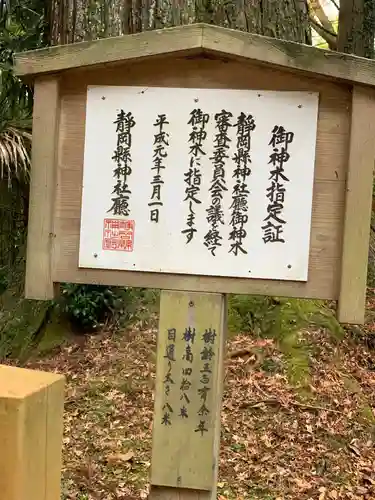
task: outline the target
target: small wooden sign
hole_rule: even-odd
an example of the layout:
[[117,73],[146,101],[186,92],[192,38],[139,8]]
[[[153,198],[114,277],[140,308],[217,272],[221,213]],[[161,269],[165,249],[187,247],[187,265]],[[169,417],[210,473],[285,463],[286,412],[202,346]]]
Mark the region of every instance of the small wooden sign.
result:
[[222,373],[222,365],[224,338],[223,296],[219,294],[206,294],[162,291],[157,351],[157,372],[156,376],[151,483],[155,485],[211,490],[214,478],[217,461],[215,450],[219,439]]

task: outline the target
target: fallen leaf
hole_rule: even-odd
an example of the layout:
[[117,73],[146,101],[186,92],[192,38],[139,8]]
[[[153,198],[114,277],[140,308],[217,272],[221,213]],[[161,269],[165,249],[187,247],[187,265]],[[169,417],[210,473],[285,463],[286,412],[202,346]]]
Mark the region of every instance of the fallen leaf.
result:
[[133,458],[134,456],[134,452],[131,450],[130,450],[124,454],[120,453],[109,455],[107,458],[107,462],[111,464],[121,462],[127,462]]
[[319,496],[319,500],[324,500],[326,496],[326,488],[324,487],[320,487],[319,490],[320,494]]
[[351,451],[359,457],[361,456],[361,454],[358,448],[351,444],[349,444],[348,447]]

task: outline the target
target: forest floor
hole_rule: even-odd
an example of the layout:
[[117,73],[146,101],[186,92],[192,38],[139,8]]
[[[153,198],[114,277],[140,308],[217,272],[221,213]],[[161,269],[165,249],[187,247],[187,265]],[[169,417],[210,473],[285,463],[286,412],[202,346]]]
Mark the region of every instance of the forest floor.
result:
[[[375,499],[375,352],[361,342],[348,341],[332,342],[327,332],[305,332],[311,354],[309,390],[302,393],[288,383],[283,356],[271,340],[252,339],[249,335],[239,335],[230,339],[225,367],[225,389],[222,418],[222,429],[218,499],[290,500]],[[51,354],[28,363],[29,367],[63,373],[67,377],[65,415],[63,485],[63,500],[126,500],[147,498],[151,450],[156,331],[151,327],[131,329],[117,334],[102,334],[88,338],[84,345],[71,342]],[[232,356],[233,352],[243,350],[242,355]],[[374,310],[374,301],[367,305]]]

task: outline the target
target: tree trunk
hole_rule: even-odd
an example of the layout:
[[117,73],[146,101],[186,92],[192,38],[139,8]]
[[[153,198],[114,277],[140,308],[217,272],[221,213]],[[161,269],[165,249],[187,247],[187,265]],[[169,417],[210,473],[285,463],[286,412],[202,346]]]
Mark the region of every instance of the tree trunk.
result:
[[51,16],[49,20],[51,44],[60,44],[75,41],[88,40],[131,33],[153,29],[197,22],[204,22],[231,28],[304,43],[311,44],[311,31],[309,26],[307,0],[240,0],[230,2],[225,0],[122,0],[51,0]]
[[339,21],[338,41],[337,42],[339,52],[349,53],[364,57],[370,58],[374,58],[374,43],[375,21],[375,4],[374,0],[341,0],[340,4]]

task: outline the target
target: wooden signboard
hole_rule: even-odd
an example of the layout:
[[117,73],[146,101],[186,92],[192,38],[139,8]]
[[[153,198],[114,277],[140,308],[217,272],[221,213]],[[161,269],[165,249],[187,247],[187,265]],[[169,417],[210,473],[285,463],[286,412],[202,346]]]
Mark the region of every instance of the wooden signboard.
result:
[[[274,39],[200,24],[22,53],[16,56],[16,73],[35,82],[33,162],[27,266],[26,297],[40,299],[54,297],[54,284],[63,281],[149,287],[222,293],[249,293],[337,300],[339,321],[346,323],[363,323],[374,149],[374,61]],[[228,253],[230,205],[236,136],[235,126],[230,129],[231,147],[226,161],[225,224],[219,224],[223,239],[216,260],[202,241],[209,230],[206,210],[210,201],[208,188],[214,174],[209,170],[214,143],[215,116],[224,106],[233,114],[232,125],[241,112],[253,115],[257,126],[252,133],[251,174],[247,180],[249,217],[246,227],[250,274],[230,263],[246,260]],[[116,109],[132,112],[139,125],[131,130],[138,142],[140,127],[146,127],[143,141],[132,146],[133,170],[128,182],[132,191],[131,220],[137,215],[132,256],[121,250],[103,250],[104,218],[115,219],[110,205],[114,184],[113,152],[116,147]],[[297,134],[289,146],[282,217],[286,242],[262,243],[262,221],[266,218],[268,178],[271,133],[274,125],[283,126],[288,133]],[[211,117],[205,146],[207,153],[201,167],[205,172],[197,215],[198,235],[188,246],[179,236],[186,227],[189,207],[184,199],[185,175],[189,168],[188,129],[189,113],[197,107],[205,105]],[[163,209],[158,225],[149,221],[153,163],[146,165],[152,158],[154,114],[171,112],[169,157],[163,175]],[[156,242],[161,265],[144,259],[145,251]],[[106,99],[97,104],[101,116],[95,122],[95,87],[106,91]],[[294,261],[288,262],[281,249],[291,248],[299,230],[301,240],[289,255]],[[158,101],[141,116],[140,109],[146,108],[149,90]],[[166,226],[166,214],[171,224],[169,237],[154,235]],[[85,188],[82,181],[92,182],[92,175],[97,176],[95,192]],[[143,172],[144,194],[138,199],[140,187],[135,182]],[[218,261],[224,257],[223,266],[205,268],[208,261]],[[305,222],[301,230],[295,210],[299,195],[298,211]],[[85,202],[96,196],[91,217]],[[293,99],[299,99],[302,106],[291,113]],[[189,266],[175,251],[185,249]],[[313,101],[319,99],[317,125]],[[163,255],[167,244],[173,244],[173,251]],[[278,102],[272,122],[272,102]],[[139,87],[140,94],[135,99],[133,87]],[[195,89],[203,89],[195,96],[200,102],[194,103]],[[82,217],[91,224],[82,228]],[[278,260],[269,259],[277,252]]]
[[375,143],[375,61],[203,24],[198,24],[17,54],[16,73],[35,83],[30,213],[27,256],[26,297],[37,299],[52,299],[56,282],[70,282],[162,288],[159,332],[151,481],[153,498],[215,498],[225,330],[225,293],[242,293],[337,300],[337,318],[343,323],[363,323],[364,313]]
[[318,107],[318,94],[309,92],[212,89],[157,87],[90,86],[87,91],[85,141],[79,257],[80,268],[127,270],[163,273],[304,281],[308,281],[308,269]]

